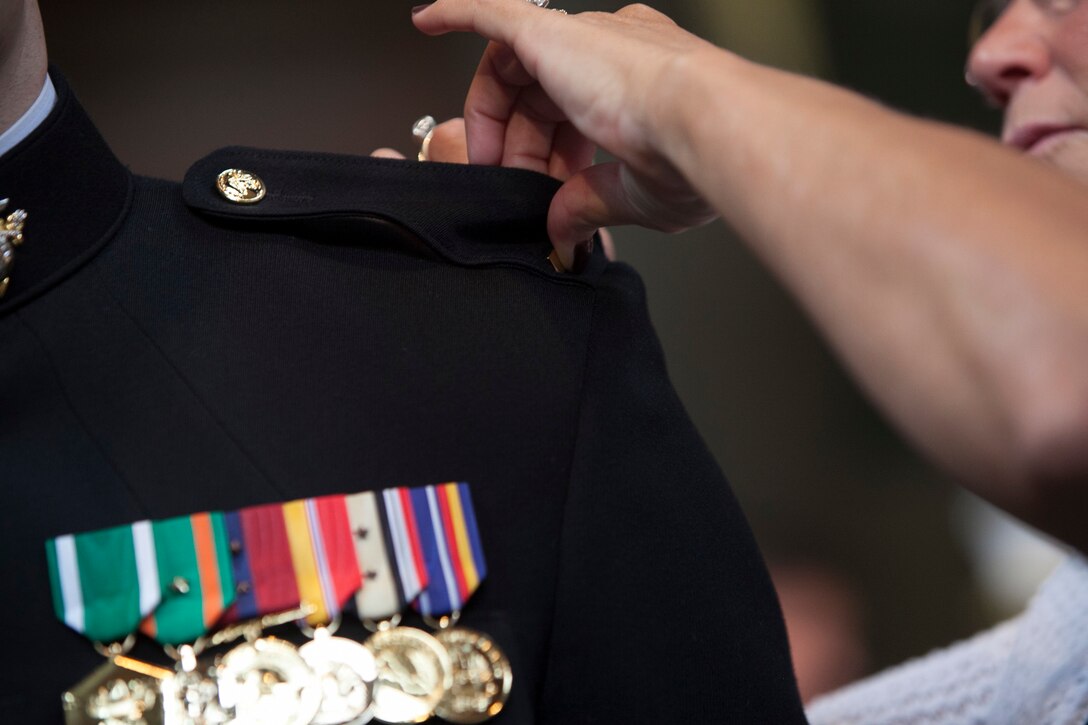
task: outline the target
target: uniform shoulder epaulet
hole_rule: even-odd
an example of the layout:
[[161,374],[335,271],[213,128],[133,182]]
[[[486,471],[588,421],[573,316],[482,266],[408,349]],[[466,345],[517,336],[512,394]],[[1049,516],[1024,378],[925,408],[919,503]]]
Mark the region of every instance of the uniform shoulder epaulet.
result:
[[298,235],[335,236],[337,243],[369,244],[376,236],[387,242],[392,238],[453,263],[467,266],[516,265],[555,275],[548,257],[552,249],[545,230],[548,207],[560,183],[545,175],[513,169],[330,154],[229,147],[214,152],[193,164],[182,183],[185,202],[192,210],[226,224],[267,230],[281,228]]

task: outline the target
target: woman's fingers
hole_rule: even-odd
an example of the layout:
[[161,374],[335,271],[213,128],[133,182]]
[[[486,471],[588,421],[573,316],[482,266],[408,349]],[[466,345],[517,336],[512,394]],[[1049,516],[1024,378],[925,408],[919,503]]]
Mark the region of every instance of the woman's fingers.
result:
[[466,97],[465,108],[469,156],[472,163],[484,165],[499,165],[504,157],[507,128],[522,90],[534,82],[509,46],[493,42],[486,48]]
[[598,233],[600,237],[603,249],[607,259],[614,262],[617,258],[614,239],[609,229],[605,228],[601,228]]
[[435,127],[428,148],[428,161],[446,163],[453,163],[468,164],[468,156],[465,132],[465,123],[463,119],[455,118],[442,123]]
[[565,268],[575,269],[577,246],[585,245],[600,228],[607,224],[619,224],[634,223],[636,219],[626,200],[617,193],[622,164],[618,163],[609,163],[589,167],[568,179],[552,200],[548,216],[548,234]]
[[539,118],[529,113],[521,112],[513,115],[506,126],[506,133],[501,164],[505,167],[524,169],[544,174],[548,173],[556,128],[556,124]]
[[[569,178],[552,200],[548,217],[549,236],[564,265],[569,269],[574,268],[577,248],[591,238],[599,228],[611,225],[634,224],[664,231],[675,232],[710,222],[717,216],[703,200],[690,194],[662,193],[647,188],[648,181],[634,175],[626,165],[617,162],[591,166]],[[677,198],[675,204],[663,200]]]
[[440,0],[413,9],[413,22],[420,31],[430,35],[439,35],[451,32],[475,32],[485,37],[511,46],[517,34],[526,24],[538,19],[544,14],[540,9],[523,0]]
[[578,172],[592,165],[597,149],[596,144],[585,136],[570,123],[563,123],[558,125],[554,134],[552,155],[547,173],[554,178],[565,181]]

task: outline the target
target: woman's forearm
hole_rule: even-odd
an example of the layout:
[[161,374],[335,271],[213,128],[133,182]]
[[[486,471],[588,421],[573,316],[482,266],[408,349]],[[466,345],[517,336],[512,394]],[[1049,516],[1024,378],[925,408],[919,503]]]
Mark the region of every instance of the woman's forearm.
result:
[[974,133],[903,116],[834,86],[754,65],[718,50],[678,60],[673,89],[657,121],[660,142],[671,160],[739,232],[810,313],[866,389],[915,440],[965,478],[983,486],[1013,507],[1031,504],[1040,487],[1088,482],[1088,192],[1077,182]]

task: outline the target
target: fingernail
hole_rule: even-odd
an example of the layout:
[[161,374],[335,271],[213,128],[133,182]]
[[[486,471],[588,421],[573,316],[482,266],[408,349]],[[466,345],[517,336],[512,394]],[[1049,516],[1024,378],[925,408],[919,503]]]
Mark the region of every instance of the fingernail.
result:
[[427,3],[419,5],[412,8],[412,15],[414,16],[426,9],[430,7],[434,3]]
[[571,272],[575,274],[581,274],[587,267],[593,252],[594,244],[593,238],[579,244],[575,247],[573,263],[571,267]]
[[555,271],[561,274],[565,274],[567,271],[567,267],[563,262],[558,250],[553,249],[547,258]]

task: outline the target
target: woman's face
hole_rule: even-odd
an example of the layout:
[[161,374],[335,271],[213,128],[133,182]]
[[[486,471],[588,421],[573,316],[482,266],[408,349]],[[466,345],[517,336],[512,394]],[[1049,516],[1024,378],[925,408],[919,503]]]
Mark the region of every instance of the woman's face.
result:
[[1088,182],[1088,3],[1075,0],[1012,0],[976,44],[969,58],[968,75],[986,96],[1005,109],[1002,141],[1046,160]]

